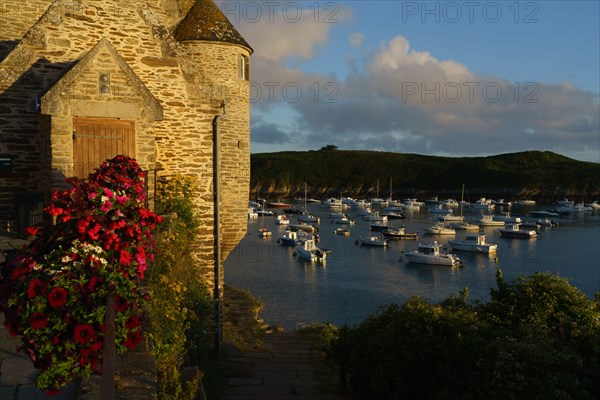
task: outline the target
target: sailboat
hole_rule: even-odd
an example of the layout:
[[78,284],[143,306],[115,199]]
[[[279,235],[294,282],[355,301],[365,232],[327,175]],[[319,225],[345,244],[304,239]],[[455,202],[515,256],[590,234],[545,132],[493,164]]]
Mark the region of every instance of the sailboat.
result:
[[374,206],[383,206],[387,205],[388,202],[385,200],[381,198],[379,198],[379,178],[377,181],[377,186],[376,197],[371,199],[371,204]]
[[389,239],[385,238],[382,234],[375,236],[371,235],[371,220],[369,226],[369,235],[365,236],[360,236],[355,242],[356,245],[363,245],[370,246],[385,247],[389,245],[390,243]]
[[473,231],[478,230],[480,229],[479,225],[472,224],[465,221],[464,221],[463,217],[464,195],[464,185],[463,183],[462,187],[460,207],[460,218],[462,218],[458,221],[455,221],[449,224],[450,227],[456,230],[462,230]]
[[[269,237],[273,234],[272,233],[269,229],[264,226],[264,212],[262,214],[261,217],[261,226],[259,229],[259,236],[262,237]],[[263,199],[263,205],[262,207],[263,211],[264,211],[265,207],[265,202]]]
[[308,212],[307,205],[308,200],[307,199],[307,184],[305,181],[305,188],[304,205],[304,209],[302,215],[300,215],[297,219],[297,221],[301,223],[317,224],[321,221],[320,220],[317,216],[313,215]]

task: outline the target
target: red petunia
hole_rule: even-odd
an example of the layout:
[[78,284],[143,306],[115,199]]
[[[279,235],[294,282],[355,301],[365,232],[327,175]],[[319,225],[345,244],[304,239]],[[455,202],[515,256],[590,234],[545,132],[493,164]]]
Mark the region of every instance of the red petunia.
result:
[[25,234],[28,236],[37,236],[38,232],[39,232],[40,228],[39,226],[30,226],[25,229]]
[[55,308],[64,306],[66,303],[68,292],[66,289],[60,287],[56,287],[52,289],[48,295],[48,299],[50,303],[51,307]]
[[29,324],[31,325],[32,329],[41,329],[45,328],[48,324],[48,319],[46,315],[44,313],[40,312],[36,312],[31,315],[29,319]]
[[102,228],[100,224],[96,224],[90,229],[89,229],[87,233],[92,240],[96,240],[99,238],[99,234],[98,233],[101,229]]
[[142,341],[142,336],[140,332],[138,330],[127,335],[127,338],[124,344],[127,348],[131,349],[135,348],[136,345]]
[[121,249],[120,254],[119,262],[124,265],[128,265],[131,263],[132,257],[130,253],[126,250],[122,250]]
[[27,295],[29,299],[32,299],[44,293],[46,289],[46,285],[42,280],[38,278],[35,278],[30,281],[27,291]]
[[96,337],[96,334],[92,325],[88,324],[82,324],[84,325],[79,325],[75,327],[74,331],[74,335],[73,337],[77,343],[83,344],[87,344],[94,341]]
[[141,323],[139,319],[136,315],[134,315],[130,317],[130,318],[126,324],[127,325],[125,325],[128,330],[132,330],[140,326]]

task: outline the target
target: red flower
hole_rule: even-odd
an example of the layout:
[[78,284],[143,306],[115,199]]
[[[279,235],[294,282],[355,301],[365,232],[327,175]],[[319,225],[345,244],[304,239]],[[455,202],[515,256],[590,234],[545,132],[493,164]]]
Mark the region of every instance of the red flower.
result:
[[31,315],[29,319],[29,323],[33,329],[41,329],[45,328],[48,324],[48,319],[47,317],[44,313],[40,312],[36,312]]
[[95,224],[92,228],[88,230],[88,234],[91,239],[96,240],[99,238],[99,234],[98,233],[101,229],[101,225],[99,224]]
[[32,226],[30,226],[25,229],[25,234],[28,236],[36,236],[38,233],[40,229],[40,227]]
[[79,233],[83,233],[86,231],[87,227],[89,224],[89,222],[84,219],[80,219],[78,222],[78,226],[77,228]]
[[119,262],[124,265],[129,265],[132,259],[132,257],[130,253],[126,250],[122,250],[121,249],[120,254]]
[[131,349],[135,348],[136,345],[142,341],[142,336],[138,330],[129,334],[128,333],[127,339],[124,344],[127,348]]
[[74,335],[73,337],[77,343],[83,344],[87,344],[95,340],[96,334],[91,324],[82,324],[84,325],[79,325],[75,327],[74,331]]
[[125,325],[128,330],[132,330],[140,326],[140,324],[141,324],[139,319],[136,315],[132,315],[134,316],[131,316],[127,323]]
[[29,286],[27,291],[27,295],[29,299],[32,299],[38,296],[43,294],[46,288],[45,284],[42,280],[38,278],[35,278],[30,281]]
[[66,303],[68,292],[66,289],[59,287],[54,287],[48,295],[48,299],[50,303],[51,307],[55,308],[64,306]]

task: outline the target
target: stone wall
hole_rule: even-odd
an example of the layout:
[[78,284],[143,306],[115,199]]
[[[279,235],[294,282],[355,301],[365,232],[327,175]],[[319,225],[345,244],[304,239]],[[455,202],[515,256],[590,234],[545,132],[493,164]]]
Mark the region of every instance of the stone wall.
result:
[[[0,213],[12,207],[12,193],[16,191],[48,191],[50,184],[56,186],[72,172],[73,116],[122,118],[135,121],[137,158],[144,169],[160,168],[159,177],[185,173],[196,177],[199,183],[195,201],[202,222],[201,237],[196,245],[197,257],[202,266],[198,274],[213,280],[213,165],[212,121],[215,116],[223,113],[222,101],[226,101],[226,115],[220,119],[221,148],[223,260],[245,234],[250,163],[249,156],[249,82],[239,76],[238,63],[240,55],[250,56],[247,47],[219,42],[177,42],[170,33],[193,2],[187,0],[162,0],[127,2],[112,0],[88,0],[26,1],[28,7],[20,7],[18,1],[2,0],[3,22],[0,44],[0,153],[14,156],[13,172],[0,172]],[[110,72],[112,89],[110,96],[99,96],[98,72]]]

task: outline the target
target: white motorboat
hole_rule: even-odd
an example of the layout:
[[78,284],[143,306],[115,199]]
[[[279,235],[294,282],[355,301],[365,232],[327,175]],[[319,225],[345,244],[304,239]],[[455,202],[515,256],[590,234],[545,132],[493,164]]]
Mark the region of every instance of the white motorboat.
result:
[[288,224],[289,229],[296,231],[301,230],[307,232],[314,232],[318,229],[313,225],[302,222],[299,223],[295,224],[290,223],[289,226]]
[[380,235],[376,236],[362,236],[358,238],[355,242],[356,245],[372,246],[379,247],[385,247],[389,245],[389,240],[382,236],[383,235]]
[[280,214],[282,215],[277,215],[277,220],[276,218],[275,224],[280,225],[289,225],[290,221],[289,220],[285,214]]
[[341,225],[354,225],[354,220],[350,219],[348,215],[341,213],[330,213],[330,217],[331,223]]
[[521,218],[519,217],[512,217],[509,212],[505,212],[504,214],[500,215],[493,215],[493,220],[498,221],[504,221],[506,225],[506,223],[513,223],[511,224],[517,223],[517,224],[522,222]]
[[433,226],[428,228],[424,228],[424,232],[427,234],[444,235],[454,235],[457,233],[454,229],[446,227],[443,223],[439,222],[434,225]]
[[556,204],[559,207],[571,207],[575,204],[574,201],[570,200],[567,199],[569,198],[565,198],[564,200],[557,201]]
[[481,227],[490,226],[505,226],[505,221],[498,221],[494,219],[492,215],[484,215],[477,221]]
[[295,246],[299,244],[301,244],[301,240],[298,236],[298,232],[294,231],[288,230],[276,241],[280,244],[286,246]]
[[449,227],[458,230],[475,231],[480,229],[479,225],[472,224],[468,222],[464,221],[456,221],[458,222],[453,222],[449,224]]
[[326,252],[315,245],[315,240],[311,238],[312,239],[307,239],[300,244],[296,245],[295,249],[295,253],[299,259],[304,259],[311,262],[318,263],[324,263],[326,259]]
[[449,199],[445,199],[442,203],[443,207],[450,208],[457,208],[459,207],[459,203],[454,199],[450,198]]
[[537,237],[537,233],[535,230],[527,229],[521,229],[520,224],[514,224],[506,227],[498,229],[498,230],[503,237],[528,239]]
[[418,237],[417,233],[409,233],[405,232],[405,228],[403,227],[396,228],[392,227],[388,227],[382,231],[382,235],[386,238],[392,240],[416,240]]
[[384,223],[388,221],[388,217],[386,216],[381,215],[377,212],[373,212],[363,216],[363,220],[367,221]]
[[449,215],[439,216],[438,215],[437,220],[440,222],[448,223],[453,222],[459,222],[464,221],[464,217],[462,215],[458,215],[448,214]]
[[469,235],[462,239],[449,240],[448,242],[452,248],[452,249],[457,250],[467,251],[481,253],[492,254],[496,253],[497,249],[497,245],[495,244],[486,243],[486,236],[483,234],[478,234],[474,235]]
[[439,204],[439,205],[432,207],[428,208],[428,211],[431,213],[447,214],[451,214],[453,213],[452,209],[444,208],[442,204]]
[[492,202],[492,201],[485,198],[481,198],[475,202],[471,204],[471,208],[478,210],[488,211],[492,211],[495,207],[495,206]]
[[591,203],[585,203],[585,206],[590,207],[593,209],[600,209],[600,203],[597,202],[599,201],[594,201]]
[[432,244],[419,244],[416,251],[404,253],[404,255],[408,261],[413,263],[437,265],[454,266],[462,266],[464,263],[460,258],[453,254],[443,253],[440,251],[441,245],[436,242]]
[[335,208],[340,208],[349,207],[345,204],[344,204],[341,198],[329,198],[321,202],[324,207]]
[[298,222],[303,223],[317,224],[320,223],[320,218],[312,214],[306,213],[301,214],[297,219]]

